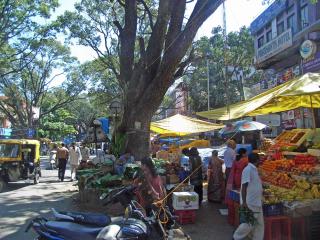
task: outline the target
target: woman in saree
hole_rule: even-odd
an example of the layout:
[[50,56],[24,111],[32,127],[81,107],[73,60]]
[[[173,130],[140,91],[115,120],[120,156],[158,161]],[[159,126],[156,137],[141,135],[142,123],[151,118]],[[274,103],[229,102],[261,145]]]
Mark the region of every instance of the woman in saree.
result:
[[229,192],[234,189],[239,190],[241,186],[241,178],[243,169],[247,166],[248,162],[247,150],[243,148],[240,148],[236,157],[236,159],[233,164],[227,184],[226,190],[225,203],[228,203],[230,199],[229,198]]
[[236,189],[240,189],[241,185],[241,178],[243,169],[247,166],[248,162],[248,158],[246,149],[242,148],[241,147],[238,151],[238,156],[237,154],[236,160],[233,165],[232,171],[233,177],[233,188]]
[[209,163],[208,170],[208,193],[207,191],[208,197],[208,201],[213,202],[221,202],[222,199],[224,195],[223,193],[224,191],[224,181],[222,169],[222,164],[223,166],[224,161],[218,157],[218,151],[214,150],[212,153],[212,157]]

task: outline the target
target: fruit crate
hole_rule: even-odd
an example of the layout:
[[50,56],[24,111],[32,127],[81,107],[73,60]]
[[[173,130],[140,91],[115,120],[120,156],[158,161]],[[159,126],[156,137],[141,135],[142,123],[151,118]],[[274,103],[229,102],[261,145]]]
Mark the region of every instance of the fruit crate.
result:
[[283,204],[281,203],[277,203],[275,204],[264,204],[263,207],[263,215],[266,217],[270,216],[274,216],[283,215],[284,209]]
[[181,224],[186,224],[195,223],[196,213],[196,211],[194,210],[174,210],[174,215],[177,216],[177,222]]
[[307,232],[307,239],[314,240],[319,240],[320,232],[320,211],[314,211],[312,215],[307,218]]

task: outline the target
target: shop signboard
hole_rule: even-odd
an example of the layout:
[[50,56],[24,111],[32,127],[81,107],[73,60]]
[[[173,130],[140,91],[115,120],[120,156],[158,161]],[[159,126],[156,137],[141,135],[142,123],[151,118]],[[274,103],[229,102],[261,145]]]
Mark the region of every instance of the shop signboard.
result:
[[286,31],[265,45],[258,49],[257,48],[256,54],[257,62],[259,63],[264,61],[268,59],[286,49],[291,46],[292,46],[292,33],[291,28]]
[[307,40],[303,42],[300,47],[300,54],[303,59],[308,59],[313,56],[316,52],[317,51],[317,47],[316,43],[310,40]]
[[282,127],[287,130],[293,129],[297,127],[296,123],[297,122],[293,119],[289,120],[286,120],[282,122]]
[[317,51],[313,56],[307,59],[303,59],[302,64],[303,73],[314,72],[316,72],[320,70],[320,51]]
[[269,114],[267,115],[260,115],[256,116],[256,121],[262,123],[271,127],[277,127],[281,125],[281,122],[280,115],[276,114]]

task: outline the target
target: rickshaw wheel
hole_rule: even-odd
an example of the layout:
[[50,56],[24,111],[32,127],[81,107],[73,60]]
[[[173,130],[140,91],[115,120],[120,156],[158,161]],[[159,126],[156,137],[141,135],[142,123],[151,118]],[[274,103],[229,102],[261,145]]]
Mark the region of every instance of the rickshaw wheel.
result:
[[2,179],[0,177],[0,192],[2,192],[6,187],[6,182]]

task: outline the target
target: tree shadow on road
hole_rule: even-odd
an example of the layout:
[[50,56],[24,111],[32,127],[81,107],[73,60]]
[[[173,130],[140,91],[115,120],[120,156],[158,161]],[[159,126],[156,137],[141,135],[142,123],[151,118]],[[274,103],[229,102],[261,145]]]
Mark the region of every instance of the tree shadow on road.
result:
[[[39,191],[36,189],[34,194],[25,195],[13,194],[6,196],[6,194],[2,194],[0,201],[1,208],[0,209],[0,239],[10,239],[14,240],[29,239],[33,239],[35,236],[34,232],[24,233],[28,223],[34,218],[40,215],[44,217],[51,217],[51,208],[55,208],[63,210],[71,210],[73,202],[72,198],[75,193],[71,191],[63,192],[52,192],[48,194],[39,195]],[[40,188],[43,190],[53,188],[45,185]]]

